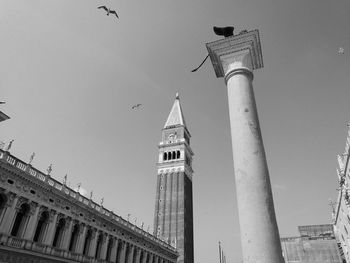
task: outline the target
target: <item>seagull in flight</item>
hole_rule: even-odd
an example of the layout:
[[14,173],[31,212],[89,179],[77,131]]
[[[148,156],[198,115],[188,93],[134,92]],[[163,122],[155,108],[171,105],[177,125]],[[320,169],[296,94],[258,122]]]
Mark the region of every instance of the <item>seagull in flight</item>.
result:
[[142,104],[139,103],[133,106],[132,107],[131,109],[134,110],[140,107]]
[[115,14],[115,15],[118,19],[119,17],[115,10],[110,10],[112,9],[105,7],[107,6],[99,6],[98,9],[103,9],[108,12],[107,13],[106,15],[109,16],[111,14]]

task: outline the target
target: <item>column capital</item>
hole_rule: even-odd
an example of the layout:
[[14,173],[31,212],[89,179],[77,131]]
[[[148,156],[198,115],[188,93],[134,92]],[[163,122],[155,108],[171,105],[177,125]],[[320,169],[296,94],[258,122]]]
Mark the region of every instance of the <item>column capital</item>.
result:
[[242,70],[246,72],[251,72],[256,69],[263,68],[263,61],[259,34],[258,30],[253,30],[248,32],[229,37],[212,42],[206,44],[217,78],[226,76],[232,72],[236,70]]

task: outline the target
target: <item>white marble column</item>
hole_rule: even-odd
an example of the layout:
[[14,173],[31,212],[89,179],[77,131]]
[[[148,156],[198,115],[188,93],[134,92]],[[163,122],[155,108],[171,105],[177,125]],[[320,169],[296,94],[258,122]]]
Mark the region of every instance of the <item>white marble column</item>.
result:
[[141,249],[140,249],[136,247],[135,247],[137,255],[136,253],[136,263],[140,263]]
[[257,30],[206,44],[209,52],[217,77],[224,77],[227,85],[231,130],[233,157],[240,228],[243,259],[243,263],[283,263],[283,260],[280,241],[274,208],[268,169],[266,160],[252,84],[253,78],[253,70],[263,67],[262,56],[259,35]]

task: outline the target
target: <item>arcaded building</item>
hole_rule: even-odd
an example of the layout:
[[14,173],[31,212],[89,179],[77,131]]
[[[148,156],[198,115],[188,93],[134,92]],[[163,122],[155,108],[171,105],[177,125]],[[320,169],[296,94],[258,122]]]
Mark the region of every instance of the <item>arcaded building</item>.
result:
[[[167,165],[158,165],[158,188],[167,189],[171,185],[160,183],[163,178],[177,174],[178,187],[173,192],[174,196],[177,192],[176,210],[157,210],[157,216],[164,212],[164,216],[176,215],[174,219],[159,217],[163,221],[161,230],[152,234],[129,222],[106,208],[67,186],[65,182],[61,183],[50,176],[51,168],[46,172],[42,172],[31,165],[31,160],[28,164],[10,153],[11,143],[6,150],[0,150],[0,262],[31,263],[83,262],[96,263],[176,263],[179,254],[184,254],[193,261],[192,193],[191,174],[191,159],[192,153],[189,147],[189,134],[185,126],[181,127],[175,125],[177,129],[163,128],[164,144],[172,147],[164,147],[160,145],[161,159],[160,164],[164,161]],[[168,207],[168,193],[164,198],[161,189],[157,195],[157,203],[164,203]],[[156,230],[158,230],[160,221],[156,221]],[[176,209],[173,204],[170,209]]]
[[289,237],[281,238],[281,245],[285,262],[286,263],[298,262],[301,263],[342,263],[343,261],[341,251],[338,246],[338,244],[333,231],[333,224],[325,224],[323,225],[313,225],[299,226],[298,229],[301,236],[295,237]]
[[338,164],[337,173],[339,184],[337,201],[333,209],[333,220],[335,233],[339,242],[340,242],[346,261],[350,263],[350,237],[349,233],[350,229],[350,191],[350,173],[349,171],[350,167],[349,163],[350,145],[350,130],[349,128],[346,140],[344,152],[338,156]]

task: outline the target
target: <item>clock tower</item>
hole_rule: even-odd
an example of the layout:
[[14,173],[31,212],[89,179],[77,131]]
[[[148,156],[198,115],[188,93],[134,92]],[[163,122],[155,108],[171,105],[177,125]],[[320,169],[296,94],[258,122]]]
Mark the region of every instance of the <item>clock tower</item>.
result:
[[179,96],[176,93],[176,98],[162,131],[162,138],[159,144],[159,154],[157,166],[158,173],[157,178],[156,201],[155,205],[154,226],[154,235],[164,240],[176,248],[179,254],[177,263],[193,263],[194,259],[193,242],[193,209],[192,186],[192,161],[193,153],[190,146],[190,134],[187,128],[180,104]]

